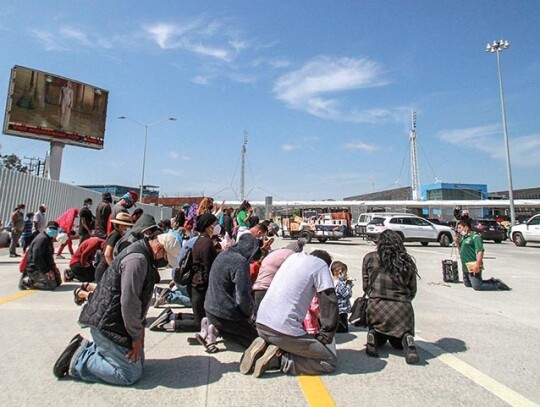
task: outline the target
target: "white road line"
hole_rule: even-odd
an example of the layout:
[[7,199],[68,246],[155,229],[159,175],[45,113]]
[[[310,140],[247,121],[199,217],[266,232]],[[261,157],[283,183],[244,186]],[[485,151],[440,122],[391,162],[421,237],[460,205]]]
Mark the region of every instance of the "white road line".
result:
[[446,364],[466,377],[509,404],[516,407],[534,406],[538,407],[538,405],[525,397],[473,367],[469,365],[460,359],[448,353],[439,347],[417,336],[416,337],[417,340],[422,342],[416,342],[417,345],[431,354],[437,359]]

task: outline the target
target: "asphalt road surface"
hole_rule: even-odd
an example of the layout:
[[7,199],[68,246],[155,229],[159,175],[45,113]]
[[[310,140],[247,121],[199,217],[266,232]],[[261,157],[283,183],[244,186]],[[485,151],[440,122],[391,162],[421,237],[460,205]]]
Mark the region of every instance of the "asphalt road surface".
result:
[[[293,377],[271,372],[258,379],[237,373],[242,349],[234,344],[219,344],[220,352],[213,354],[206,354],[202,347],[187,343],[190,333],[146,332],[146,364],[143,378],[130,388],[84,383],[69,379],[57,380],[52,373],[52,366],[73,335],[78,332],[89,338],[88,330],[80,328],[76,322],[80,309],[74,304],[72,290],[78,284],[66,283],[53,292],[19,291],[17,287],[19,275],[17,262],[7,256],[7,249],[0,249],[0,359],[3,367],[0,372],[0,405],[11,406],[33,405],[122,406],[128,405],[191,406],[430,406],[532,406],[540,404],[540,295],[540,246],[515,247],[510,241],[499,244],[486,242],[485,277],[499,277],[514,289],[509,292],[476,292],[459,284],[442,283],[441,260],[451,257],[451,249],[434,244],[424,247],[417,243],[405,245],[417,262],[420,276],[418,294],[413,304],[416,315],[416,334],[421,360],[417,366],[407,366],[401,353],[385,345],[377,359],[365,355],[365,330],[353,327],[350,333],[337,335],[339,368],[334,374],[318,377]],[[348,264],[350,277],[355,278],[354,297],[361,295],[361,264],[363,256],[376,247],[356,237],[336,242],[307,244],[305,250],[326,249],[336,259]],[[151,307],[148,318],[150,322],[161,312]],[[291,241],[278,239],[273,247],[281,247]],[[164,269],[162,285],[171,277],[169,271]],[[58,260],[61,270],[67,267],[69,260]]]

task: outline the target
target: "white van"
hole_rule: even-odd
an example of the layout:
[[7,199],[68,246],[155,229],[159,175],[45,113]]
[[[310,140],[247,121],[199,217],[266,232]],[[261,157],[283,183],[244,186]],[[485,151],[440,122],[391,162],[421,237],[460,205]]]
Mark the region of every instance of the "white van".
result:
[[366,227],[369,222],[375,217],[383,215],[387,216],[400,215],[409,215],[414,216],[414,214],[406,213],[382,212],[371,212],[367,213],[363,213],[359,215],[357,222],[352,225],[355,237],[356,236],[366,237]]

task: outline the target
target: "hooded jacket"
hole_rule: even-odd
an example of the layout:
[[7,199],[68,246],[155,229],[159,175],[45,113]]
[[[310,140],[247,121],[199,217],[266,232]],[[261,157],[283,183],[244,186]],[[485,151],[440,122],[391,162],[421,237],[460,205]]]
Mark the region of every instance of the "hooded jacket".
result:
[[238,242],[232,247],[218,255],[212,266],[209,279],[209,285],[205,301],[205,310],[210,314],[219,318],[236,321],[248,319],[252,316],[253,306],[252,287],[249,272],[249,266],[251,261],[259,258],[261,253],[259,240],[250,233],[241,236]]
[[143,214],[135,223],[132,228],[130,232],[121,237],[119,241],[116,244],[113,251],[113,258],[114,258],[127,247],[131,244],[135,242],[144,237],[144,232],[152,228],[157,228],[157,225],[155,219],[152,215],[147,214]]

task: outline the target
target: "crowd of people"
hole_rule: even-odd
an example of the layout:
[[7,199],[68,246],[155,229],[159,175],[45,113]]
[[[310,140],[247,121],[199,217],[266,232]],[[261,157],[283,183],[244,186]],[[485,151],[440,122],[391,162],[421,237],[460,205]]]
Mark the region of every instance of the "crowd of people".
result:
[[[84,200],[82,208],[70,208],[55,220],[47,221],[45,204],[40,205],[36,213],[25,213],[25,204],[18,205],[12,214],[10,257],[20,257],[16,250],[19,239],[22,250],[20,289],[53,290],[64,282],[81,282],[73,291],[74,302],[82,308],[78,321],[81,326],[90,328],[92,342],[76,334],[54,365],[53,372],[59,378],[70,376],[84,381],[126,385],[136,382],[143,375],[146,315],[154,298],[154,307],[166,307],[148,328],[152,331],[186,331],[195,333],[189,342],[201,344],[208,353],[218,352],[218,343],[232,341],[245,348],[239,367],[240,373],[259,377],[269,369],[297,375],[330,373],[338,368],[335,334],[348,332],[353,286],[346,263],[333,259],[324,249],[305,253],[305,238],[280,248],[271,247],[279,227],[271,220],[261,220],[246,200],[235,210],[208,197],[197,203],[184,205],[174,218],[157,223],[153,217],[134,207],[139,198],[135,192],[129,192],[113,205],[110,193],[105,193],[93,214],[91,198]],[[416,295],[418,273],[414,259],[408,254],[399,235],[387,229],[378,237],[376,250],[364,256],[362,267],[362,290],[368,295],[367,310],[368,324],[366,354],[378,358],[378,349],[388,341],[392,347],[404,351],[405,360],[409,365],[420,361],[414,340],[415,320],[412,302]],[[459,220],[456,241],[462,255],[464,284],[478,290],[500,290],[509,289],[499,279],[481,280],[483,249],[480,237],[472,232],[465,213]],[[166,288],[156,286],[162,281],[158,269],[169,265],[172,270],[172,279]],[[68,269],[61,273],[54,260],[62,256],[65,246],[71,255]],[[189,312],[173,312],[171,305],[183,305]],[[79,243],[75,251],[71,242],[78,236]],[[55,241],[60,243],[55,255]]]

